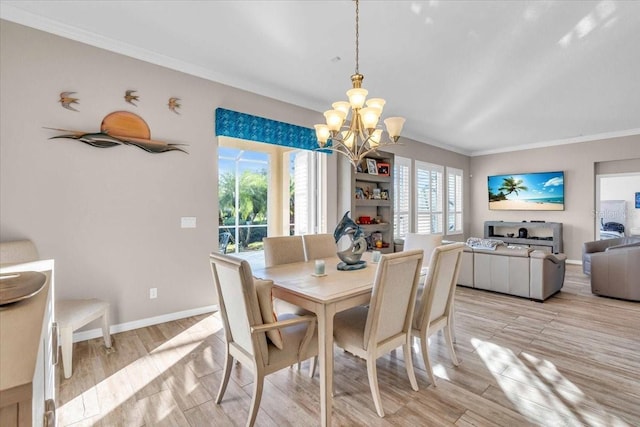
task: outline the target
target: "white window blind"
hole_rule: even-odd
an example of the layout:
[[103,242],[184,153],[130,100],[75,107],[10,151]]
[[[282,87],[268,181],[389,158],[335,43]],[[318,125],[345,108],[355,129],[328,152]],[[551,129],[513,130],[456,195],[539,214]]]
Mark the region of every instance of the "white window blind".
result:
[[[314,211],[311,206],[312,202],[310,165],[312,152],[301,151],[297,151],[290,154],[294,157],[294,169],[293,173],[294,185],[294,221],[295,235],[299,235],[312,233],[312,221],[313,215],[309,215]],[[287,197],[287,205],[289,205],[289,198]]]
[[397,157],[395,159],[393,172],[394,180],[394,238],[404,238],[409,231],[410,219],[410,188],[411,166],[411,160],[407,158]]
[[463,211],[463,170],[446,167],[447,183],[447,222],[446,235],[459,234],[463,233],[462,213]]
[[417,161],[415,163],[416,207],[415,232],[431,234],[443,232],[443,198],[444,194],[443,183],[443,178],[444,170],[443,166]]

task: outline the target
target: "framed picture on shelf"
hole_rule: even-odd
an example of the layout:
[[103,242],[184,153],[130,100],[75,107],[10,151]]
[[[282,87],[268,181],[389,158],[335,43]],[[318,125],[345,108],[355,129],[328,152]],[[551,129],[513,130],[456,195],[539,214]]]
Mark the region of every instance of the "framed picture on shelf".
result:
[[377,163],[377,165],[378,175],[385,176],[389,176],[390,174],[390,165],[387,163]]
[[377,164],[375,159],[367,159],[367,165],[368,173],[372,175],[378,175],[378,171]]

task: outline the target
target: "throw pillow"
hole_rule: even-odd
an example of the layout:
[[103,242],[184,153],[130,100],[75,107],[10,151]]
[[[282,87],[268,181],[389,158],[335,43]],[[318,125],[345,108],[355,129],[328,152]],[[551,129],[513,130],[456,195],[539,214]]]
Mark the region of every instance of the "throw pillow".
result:
[[[269,280],[263,280],[255,279],[254,282],[257,296],[262,318],[264,324],[268,324],[277,322],[277,316],[274,309],[272,291],[273,282]],[[283,349],[283,341],[281,331],[277,329],[275,330],[267,331],[267,336],[272,343],[279,349]]]

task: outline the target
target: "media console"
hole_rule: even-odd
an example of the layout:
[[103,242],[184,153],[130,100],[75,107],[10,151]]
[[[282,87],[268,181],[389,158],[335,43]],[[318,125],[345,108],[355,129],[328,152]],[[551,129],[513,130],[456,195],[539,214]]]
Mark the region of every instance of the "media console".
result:
[[[546,250],[555,253],[563,253],[562,223],[550,222],[527,222],[485,221],[484,226],[484,238],[495,238],[505,242],[523,246],[527,246],[533,249]],[[525,228],[527,231],[527,238],[518,237],[520,228]]]

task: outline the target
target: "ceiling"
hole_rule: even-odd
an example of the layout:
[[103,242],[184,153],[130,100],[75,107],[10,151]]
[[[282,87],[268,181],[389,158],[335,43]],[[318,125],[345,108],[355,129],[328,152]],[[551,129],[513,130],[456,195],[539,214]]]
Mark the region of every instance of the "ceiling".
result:
[[[470,155],[476,155],[640,133],[640,1],[588,1],[360,1],[360,72],[366,77],[363,84],[371,96],[387,99],[383,116],[400,115],[408,119],[402,136]],[[355,66],[355,3],[350,0],[318,1],[2,1],[0,11],[2,18],[167,67],[318,111],[318,123],[333,101],[345,100]]]

